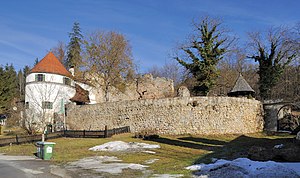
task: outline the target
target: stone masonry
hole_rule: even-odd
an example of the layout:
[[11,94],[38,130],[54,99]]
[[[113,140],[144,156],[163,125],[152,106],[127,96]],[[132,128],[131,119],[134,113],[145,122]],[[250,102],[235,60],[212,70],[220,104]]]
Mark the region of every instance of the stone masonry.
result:
[[114,128],[126,126],[130,126],[131,132],[151,131],[160,134],[170,134],[174,135],[185,134],[227,134],[240,133],[238,134],[258,132],[263,131],[263,112],[261,102],[252,99],[229,97],[177,97],[175,98],[153,99],[147,99],[128,101],[109,102],[92,105],[69,105],[67,111],[67,116],[66,121],[69,129],[103,130],[106,124],[110,128]]
[[[110,102],[130,100],[147,99],[153,99],[164,98],[169,97],[174,95],[174,90],[173,81],[169,79],[165,78],[158,77],[154,77],[150,74],[146,74],[144,75],[139,77],[131,81],[128,81],[124,86],[122,90],[116,88],[112,86],[109,87],[109,94],[108,92],[109,100]],[[102,86],[96,83],[99,82],[100,81],[96,81],[95,82],[91,82],[95,85],[94,91],[96,98],[97,103],[101,103],[106,102],[105,94]]]

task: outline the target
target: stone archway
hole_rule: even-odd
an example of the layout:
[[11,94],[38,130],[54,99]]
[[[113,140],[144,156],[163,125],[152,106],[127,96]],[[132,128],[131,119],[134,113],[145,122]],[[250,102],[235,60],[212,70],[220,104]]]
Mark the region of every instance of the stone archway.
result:
[[278,129],[276,130],[285,131],[294,131],[300,125],[299,118],[300,114],[299,116],[300,107],[299,104],[295,103],[289,103],[284,105],[280,108],[279,109],[277,114],[278,118],[278,122],[277,125]]
[[291,114],[292,112],[290,108],[296,107],[300,109],[300,103],[282,102],[276,102],[276,101],[274,102],[265,103],[263,104],[264,112],[264,122],[265,120],[264,129],[266,131],[276,131],[280,130],[279,126],[280,122],[279,121],[283,118],[289,113]]

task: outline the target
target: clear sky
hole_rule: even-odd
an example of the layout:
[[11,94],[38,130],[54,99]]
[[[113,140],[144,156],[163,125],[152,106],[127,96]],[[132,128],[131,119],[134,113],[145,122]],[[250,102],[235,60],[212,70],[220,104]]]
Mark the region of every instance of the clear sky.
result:
[[26,65],[32,66],[36,58],[42,59],[50,49],[57,45],[58,41],[69,43],[68,33],[70,32],[75,21],[79,22],[84,35],[99,29],[102,30],[115,30],[125,35],[131,44],[134,58],[139,67],[141,72],[145,71],[153,65],[160,66],[172,58],[170,56],[177,44],[185,40],[188,34],[192,32],[191,24],[192,20],[205,15],[222,18],[224,22],[223,24],[239,37],[241,47],[245,43],[247,32],[255,30],[267,29],[271,26],[286,25],[293,25],[300,21],[300,0],[4,0],[0,2],[0,64],[12,63],[18,69],[22,68]]

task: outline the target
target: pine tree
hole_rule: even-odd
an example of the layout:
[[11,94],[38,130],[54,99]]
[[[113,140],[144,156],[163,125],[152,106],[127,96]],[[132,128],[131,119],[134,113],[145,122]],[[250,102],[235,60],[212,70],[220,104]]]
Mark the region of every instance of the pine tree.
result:
[[1,66],[0,71],[1,82],[0,89],[0,112],[3,113],[9,113],[12,105],[13,100],[17,97],[18,91],[17,75],[13,65],[9,65],[7,64],[4,68],[4,70]]
[[18,78],[19,98],[20,96],[19,100],[24,102],[25,100],[25,92],[26,78],[30,71],[30,67],[26,65],[23,69],[24,70],[20,70],[18,73]]
[[34,66],[38,64],[39,63],[39,59],[37,58],[36,57],[34,64]]
[[[217,64],[223,57],[223,56],[228,50],[230,43],[228,38],[220,28],[221,23],[213,19],[205,17],[200,24],[195,24],[195,30],[200,34],[196,34],[189,44],[179,49],[184,53],[185,57],[175,57],[176,60],[188,70],[193,76],[196,82],[193,88],[193,92],[197,95],[207,95],[208,93],[215,84],[218,76]],[[184,58],[187,57],[188,59]]]
[[75,22],[73,26],[72,31],[73,32],[69,33],[70,41],[68,45],[67,57],[65,66],[72,67],[70,66],[74,66],[75,71],[78,72],[79,68],[82,63],[81,50],[81,45],[83,36],[82,36],[80,27],[78,22]]
[[20,101],[23,101],[25,97],[24,96],[24,92],[22,91],[25,91],[24,86],[25,88],[24,80],[24,76],[22,70],[20,69],[17,74],[18,84],[18,96]]
[[5,82],[4,75],[5,72],[2,66],[0,66],[0,114],[4,114],[5,106],[5,101],[6,103],[5,97],[6,99],[5,93],[5,89],[4,91],[5,86]]

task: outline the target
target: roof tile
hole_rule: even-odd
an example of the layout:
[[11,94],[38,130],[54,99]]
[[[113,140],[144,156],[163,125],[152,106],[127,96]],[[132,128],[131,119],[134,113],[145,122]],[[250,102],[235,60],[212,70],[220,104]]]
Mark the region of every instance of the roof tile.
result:
[[70,77],[72,77],[71,73],[66,69],[63,65],[55,56],[52,52],[49,52],[43,59],[32,68],[30,72],[33,73],[50,73],[62,75]]
[[230,93],[242,91],[253,92],[255,92],[247,82],[242,75],[243,74],[239,74],[239,77],[237,79],[233,88],[230,92]]

